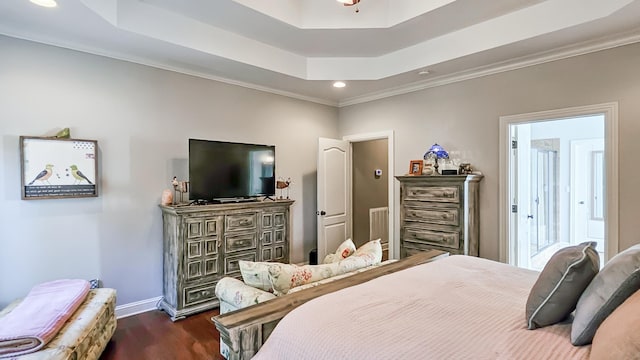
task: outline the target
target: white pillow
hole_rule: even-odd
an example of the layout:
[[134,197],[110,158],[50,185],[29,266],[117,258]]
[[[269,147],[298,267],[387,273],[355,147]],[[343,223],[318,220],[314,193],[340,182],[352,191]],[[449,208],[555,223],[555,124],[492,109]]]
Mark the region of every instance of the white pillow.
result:
[[336,272],[340,274],[345,273],[380,264],[382,257],[382,247],[379,239],[368,242],[357,249],[352,256],[337,262],[338,268]]
[[268,271],[270,265],[274,263],[264,262],[255,262],[240,260],[239,263],[240,270],[244,283],[249,286],[269,292],[273,291]]
[[381,239],[376,239],[368,242],[359,247],[354,253],[353,256],[367,257],[374,263],[372,264],[377,264],[381,262],[382,258],[382,250]]
[[355,245],[351,239],[347,239],[341,244],[339,246],[335,252],[331,254],[329,254],[324,258],[323,263],[324,264],[334,263],[342,260],[352,255],[356,250]]

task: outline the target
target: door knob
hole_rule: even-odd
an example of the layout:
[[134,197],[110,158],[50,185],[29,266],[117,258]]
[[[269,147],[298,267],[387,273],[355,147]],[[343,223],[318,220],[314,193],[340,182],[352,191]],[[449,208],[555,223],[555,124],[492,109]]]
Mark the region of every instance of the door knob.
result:
[[532,215],[527,215],[528,220],[529,219],[533,219],[535,217]]
[[578,204],[582,204],[581,205],[586,203],[583,201],[579,201]]
[[321,215],[322,216],[326,215],[326,213],[323,209],[323,211],[317,211],[317,215]]

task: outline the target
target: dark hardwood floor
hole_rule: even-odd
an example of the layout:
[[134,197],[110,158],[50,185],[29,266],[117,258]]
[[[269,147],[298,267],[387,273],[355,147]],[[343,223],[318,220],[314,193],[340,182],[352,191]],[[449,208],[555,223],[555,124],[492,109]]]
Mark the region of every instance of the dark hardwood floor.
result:
[[212,316],[218,315],[218,309],[186,317],[186,319],[172,322],[167,314],[158,310],[147,312],[118,320],[117,327],[113,337],[106,347],[100,359],[105,360],[140,360],[147,359],[160,360],[165,359],[169,360],[208,359],[220,360],[224,358],[219,354],[219,334],[211,320]]

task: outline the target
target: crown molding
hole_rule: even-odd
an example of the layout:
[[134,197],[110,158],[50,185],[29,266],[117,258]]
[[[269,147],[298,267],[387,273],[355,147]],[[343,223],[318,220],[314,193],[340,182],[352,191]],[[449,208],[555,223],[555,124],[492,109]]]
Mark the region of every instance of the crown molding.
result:
[[53,40],[20,34],[16,34],[0,29],[0,35],[34,42],[129,62],[206,79],[259,91],[338,108],[354,105],[450,84],[555,61],[609,49],[634,43],[640,42],[640,28],[628,32],[558,48],[531,55],[496,63],[426,80],[345,99],[341,101],[336,101],[308,96],[241,81],[230,79],[159,62],[146,58],[135,57],[127,54]]
[[510,71],[555,61],[640,42],[640,28],[634,30],[615,35],[570,45],[526,56],[471,69],[418,82],[360,96],[349,98],[339,102],[337,107],[344,107],[368,102],[431,88]]
[[251,83],[239,81],[196,71],[189,69],[151,60],[151,59],[132,56],[127,54],[90,47],[58,41],[40,39],[35,36],[26,36],[23,34],[15,34],[0,29],[0,34],[9,37],[38,43],[90,54],[105,57],[160,69],[215,81],[259,91],[287,97],[334,107],[338,107],[338,102],[326,99],[318,98],[272,88]]

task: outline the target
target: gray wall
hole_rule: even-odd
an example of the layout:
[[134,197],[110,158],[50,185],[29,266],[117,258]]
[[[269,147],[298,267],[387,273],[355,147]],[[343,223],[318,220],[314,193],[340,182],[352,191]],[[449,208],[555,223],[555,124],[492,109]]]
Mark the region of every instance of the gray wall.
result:
[[[384,207],[388,206],[388,143],[387,139],[373,140],[353,143],[352,151],[353,163],[353,240],[356,246],[361,246],[369,240],[369,208]],[[379,177],[374,177],[374,169],[383,169],[383,174]]]
[[[156,204],[172,176],[186,177],[188,137],[273,144],[277,147],[277,176],[292,177],[291,197],[296,200],[293,210],[292,262],[304,261],[310,249],[315,248],[316,168],[317,138],[390,130],[395,130],[395,174],[406,174],[409,160],[421,157],[435,141],[485,174],[481,187],[481,257],[498,259],[498,120],[499,116],[615,101],[620,103],[620,250],[639,242],[635,224],[640,208],[640,191],[636,185],[640,172],[634,161],[640,151],[640,101],[639,44],[609,50],[339,109],[300,101],[153,68],[0,36],[0,245],[0,306],[25,293],[37,282],[66,277],[99,278],[119,291],[119,305],[161,295],[162,268],[161,217]],[[48,135],[62,127],[71,127],[73,137],[99,140],[101,188],[100,197],[88,199],[40,200],[20,201],[18,135]]]
[[[291,197],[296,201],[292,210],[292,262],[304,261],[310,249],[316,247],[316,177],[317,137],[337,137],[337,112],[335,108],[297,100],[140,65],[0,36],[0,186],[0,306],[26,293],[36,283],[59,278],[101,278],[106,285],[118,289],[118,303],[123,304],[160,296],[162,292],[162,220],[158,205],[162,190],[169,187],[172,176],[187,178],[188,138],[224,140],[276,145],[277,176],[292,178]],[[99,154],[100,196],[96,198],[20,201],[20,171],[18,137],[22,135],[37,136],[54,133],[64,127],[71,127],[72,137],[98,140]]]
[[637,231],[637,215],[640,211],[640,189],[637,185],[640,172],[636,159],[640,151],[640,101],[640,72],[637,67],[640,62],[640,44],[635,44],[489,76],[343,108],[340,109],[340,134],[351,134],[395,130],[395,174],[404,174],[411,159],[420,158],[432,143],[437,142],[450,151],[456,151],[459,157],[469,161],[486,176],[481,183],[480,208],[480,256],[498,260],[498,230],[499,116],[617,101],[619,105],[620,225],[620,251],[640,241]]

